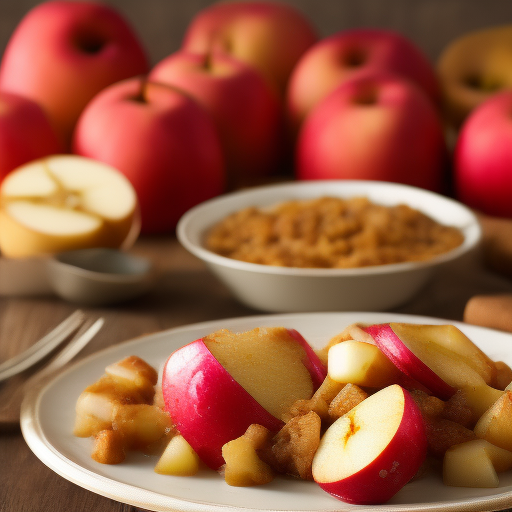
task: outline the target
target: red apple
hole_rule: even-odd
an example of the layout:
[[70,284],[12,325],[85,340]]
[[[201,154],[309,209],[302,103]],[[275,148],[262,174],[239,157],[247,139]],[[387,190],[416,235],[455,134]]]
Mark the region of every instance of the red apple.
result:
[[38,104],[27,98],[5,92],[0,92],[0,183],[6,175],[16,168],[30,161],[53,154],[61,153],[64,149],[56,133],[44,112]]
[[[414,349],[409,347],[406,339],[397,335],[390,324],[377,324],[363,328],[373,339],[382,352],[392,361],[399,370],[422,384],[436,396],[444,400],[449,399],[457,390],[446,382],[436,373],[419,357],[415,354]],[[418,345],[413,338],[412,345],[417,348]]]
[[223,192],[225,175],[222,151],[214,124],[209,115],[192,99],[181,91],[161,84],[149,83],[140,78],[133,78],[110,86],[96,96],[88,105],[78,121],[73,144],[74,152],[106,163],[116,168],[128,178],[138,195],[141,212],[141,230],[145,233],[167,232],[173,229],[182,214],[196,204]]
[[283,95],[290,73],[300,57],[317,39],[316,32],[302,13],[290,5],[276,2],[233,2],[219,2],[201,11],[191,22],[186,32],[182,47],[186,51],[203,54],[215,50],[220,50],[254,67]]
[[280,161],[280,153],[283,147],[282,126],[282,111],[278,98],[258,72],[248,65],[225,54],[214,52],[202,55],[181,51],[171,55],[156,65],[149,76],[149,80],[175,86],[184,90],[197,100],[212,116],[218,128],[226,159],[228,174],[233,187],[252,177],[265,176],[275,171]]
[[110,84],[132,76],[147,73],[148,65],[145,53],[138,38],[122,16],[111,7],[97,3],[58,0],[41,3],[26,14],[12,35],[7,45],[0,69],[0,89],[28,97],[39,103],[46,111],[65,143],[69,143],[76,120],[85,106],[95,94]]
[[318,449],[313,460],[313,476],[315,481],[327,492],[341,500],[355,504],[377,504],[386,502],[398,492],[416,473],[425,459],[427,451],[427,440],[423,420],[418,407],[407,391],[395,384],[385,388],[370,396],[330,426],[322,438]]
[[278,431],[284,424],[282,419],[295,400],[310,398],[319,384],[321,368],[325,379],[326,370],[311,348],[307,350],[298,336],[283,328],[264,328],[242,333],[234,333],[224,330],[195,341],[175,351],[168,359],[164,367],[162,378],[162,389],[166,408],[181,434],[209,467],[217,470],[224,462],[222,455],[222,445],[242,435],[251,423],[259,424],[272,431]]
[[512,154],[510,150],[512,143],[512,91],[506,91],[498,94],[486,100],[469,115],[462,127],[456,144],[454,156],[454,179],[457,198],[471,207],[491,215],[505,217],[512,217]]
[[299,179],[345,179],[376,180],[403,183],[435,191],[441,191],[446,151],[442,125],[434,106],[424,93],[409,81],[385,73],[378,74],[374,73],[346,81],[318,104],[303,123],[296,145],[296,174]]
[[287,92],[287,108],[292,127],[297,128],[307,114],[325,97],[344,81],[362,72],[389,72],[410,80],[418,86],[437,104],[440,98],[439,84],[433,67],[425,55],[413,42],[401,35],[392,31],[377,29],[356,29],[343,31],[319,41],[302,56],[291,75]]

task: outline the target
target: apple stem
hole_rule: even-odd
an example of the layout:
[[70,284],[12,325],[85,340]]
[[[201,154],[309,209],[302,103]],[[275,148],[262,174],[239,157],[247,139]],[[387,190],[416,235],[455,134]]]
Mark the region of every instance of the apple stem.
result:
[[143,103],[147,103],[146,97],[146,93],[148,82],[147,78],[142,78],[140,82],[140,87],[138,92],[136,96],[133,97],[133,100],[137,102]]

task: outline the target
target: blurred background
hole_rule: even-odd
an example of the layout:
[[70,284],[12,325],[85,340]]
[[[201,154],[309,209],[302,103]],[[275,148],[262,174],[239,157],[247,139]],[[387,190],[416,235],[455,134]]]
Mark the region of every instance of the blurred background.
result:
[[[379,27],[397,30],[417,43],[434,62],[442,50],[451,40],[471,30],[512,22],[512,0],[293,0],[284,1],[302,10],[316,27],[320,36],[326,36],[343,29],[355,27]],[[107,0],[103,2],[116,7],[130,20],[145,44],[153,64],[178,49],[186,27],[194,15],[202,8],[215,2],[206,0]],[[17,24],[28,10],[41,2],[37,0],[0,0],[0,52],[4,50],[8,39]]]

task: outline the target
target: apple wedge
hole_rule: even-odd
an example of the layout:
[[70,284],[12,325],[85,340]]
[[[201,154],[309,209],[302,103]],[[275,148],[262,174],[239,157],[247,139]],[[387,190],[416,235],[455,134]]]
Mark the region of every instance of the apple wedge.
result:
[[422,416],[417,406],[407,391],[395,384],[384,388],[366,399],[331,425],[323,436],[313,461],[312,471],[314,480],[327,492],[339,499],[354,504],[376,504],[386,502],[400,490],[416,473],[424,461],[427,451],[427,440]]
[[188,344],[171,354],[164,367],[162,379],[162,388],[165,406],[180,433],[209,467],[217,470],[223,463],[222,446],[228,442],[243,435],[250,424],[258,424],[276,433],[284,425],[283,420],[296,400],[309,399],[325,376],[326,372],[324,367],[321,379],[319,373],[323,365],[312,350],[307,351],[294,333],[284,328],[264,328],[242,333],[222,330]]
[[137,227],[138,203],[134,189],[126,178],[114,168],[88,158],[69,155],[57,155],[29,163],[11,172],[4,180],[0,189],[0,249],[6,257],[18,258],[92,247],[121,247],[129,235],[134,235]]
[[170,440],[155,466],[154,471],[160,474],[178,476],[193,476],[200,470],[200,459],[184,438],[180,435],[175,435]]
[[450,447],[446,452],[443,461],[443,481],[445,485],[453,486],[477,488],[494,488],[499,486],[499,478],[497,472],[508,470],[512,467],[512,452],[496,446],[483,439],[477,439]]

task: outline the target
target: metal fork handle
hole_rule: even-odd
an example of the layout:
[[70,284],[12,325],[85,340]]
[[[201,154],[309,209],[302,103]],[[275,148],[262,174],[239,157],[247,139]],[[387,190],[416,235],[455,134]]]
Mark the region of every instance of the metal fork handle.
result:
[[42,359],[49,354],[70,336],[73,332],[77,330],[84,321],[85,315],[81,310],[77,310],[68,317],[56,327],[25,351],[0,364],[0,381],[5,380],[27,369]]

